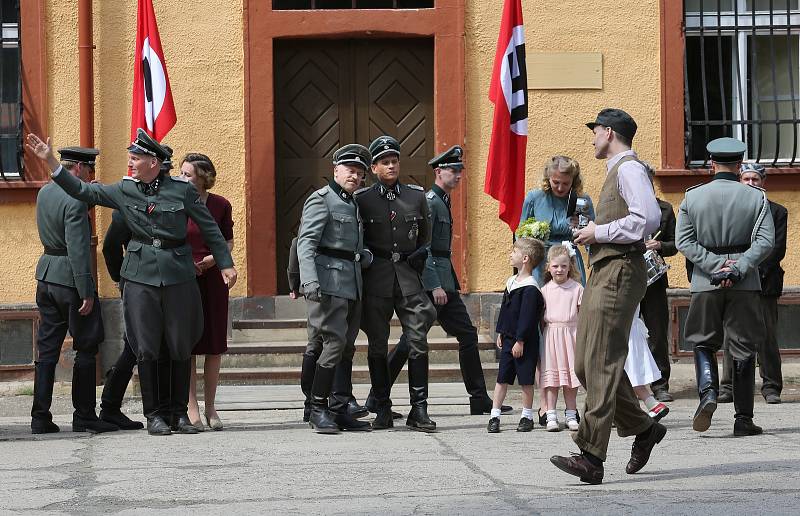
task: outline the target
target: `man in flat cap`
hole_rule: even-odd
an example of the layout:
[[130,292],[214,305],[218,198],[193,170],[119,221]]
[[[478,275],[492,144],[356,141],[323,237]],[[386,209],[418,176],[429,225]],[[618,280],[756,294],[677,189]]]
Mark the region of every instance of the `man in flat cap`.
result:
[[[31,429],[34,434],[59,432],[59,428],[52,420],[50,409],[56,368],[67,331],[72,335],[75,354],[72,379],[72,399],[74,408],[72,430],[78,432],[104,432],[118,430],[117,426],[99,420],[95,411],[95,392],[96,356],[99,344],[104,341],[104,328],[94,280],[92,276],[90,241],[91,232],[87,203],[72,198],[54,183],[49,183],[39,190],[37,198],[37,226],[44,252],[36,267],[37,288],[36,299],[41,319],[37,334],[37,355],[35,363],[34,393],[31,414]],[[99,151],[92,148],[69,147],[60,149],[61,164],[53,156],[52,160],[78,183],[89,180]]]
[[643,411],[624,370],[628,349],[628,337],[636,309],[646,291],[647,274],[643,254],[645,250],[645,237],[658,229],[661,214],[647,171],[630,146],[638,128],[632,117],[620,109],[607,108],[601,111],[594,122],[586,124],[594,133],[593,144],[596,159],[607,159],[607,175],[596,206],[596,219],[585,227],[574,232],[576,244],[591,245],[589,261],[592,271],[584,293],[578,320],[575,372],[587,392],[584,415],[574,439],[582,454],[570,457],[552,456],[551,462],[564,471],[592,484],[601,484],[612,423],[616,423],[619,437],[636,436],[626,471],[630,475],[644,467],[654,446],[663,439],[667,428],[653,420]]
[[733,138],[718,138],[707,144],[714,176],[711,182],[688,189],[679,210],[676,233],[676,246],[694,266],[691,277],[691,299],[684,330],[686,343],[693,347],[698,390],[700,401],[693,418],[693,429],[701,433],[709,429],[716,406],[719,387],[716,352],[720,350],[727,336],[734,365],[733,378],[733,394],[735,409],[734,436],[759,435],[763,430],[753,423],[753,396],[756,352],[763,339],[763,317],[759,303],[761,284],[757,266],[769,255],[774,243],[775,230],[766,195],[762,189],[739,183],[738,173],[746,148],[744,143]]
[[360,186],[360,175],[372,161],[369,152],[363,145],[350,144],[337,149],[333,155],[333,178],[328,185],[311,194],[304,204],[297,244],[300,280],[307,303],[309,342],[303,358],[301,384],[310,406],[310,425],[317,433],[337,433],[341,430],[371,430],[370,424],[351,417],[347,409],[347,400],[336,403],[341,398],[331,398],[336,405],[329,407],[336,369],[344,356],[351,365],[355,349],[354,344],[358,334],[362,307],[362,264],[369,264],[369,252],[364,250],[361,215],[352,195]]
[[[451,260],[452,232],[451,194],[460,183],[464,168],[462,146],[455,145],[428,161],[435,173],[435,184],[425,195],[431,215],[431,242],[425,268],[422,277],[424,287],[437,312],[437,319],[447,334],[455,336],[459,343],[459,360],[463,381],[470,398],[470,415],[489,414],[492,410],[492,401],[487,393],[484,374],[479,353],[477,331],[459,294],[460,285]],[[393,384],[408,359],[410,349],[407,338],[403,335],[388,357],[391,384]],[[367,407],[374,405],[374,399],[368,398]],[[508,406],[502,406],[505,411],[513,410]]]
[[423,188],[417,185],[407,185],[400,182],[400,144],[392,136],[380,136],[371,143],[369,149],[372,156],[371,169],[377,180],[372,187],[359,190],[355,196],[365,224],[365,245],[374,255],[374,263],[364,274],[364,303],[361,326],[368,338],[368,362],[377,415],[373,423],[373,430],[393,427],[390,395],[391,385],[387,360],[390,323],[394,311],[397,315],[410,348],[408,364],[409,390],[411,407],[406,424],[410,429],[427,432],[435,431],[436,425],[427,414],[428,382],[428,355],[427,334],[436,316],[436,310],[425,292],[421,277],[427,259],[430,240],[430,215]]
[[[761,285],[761,292],[759,298],[764,324],[762,338],[758,347],[758,356],[759,372],[762,379],[761,393],[767,403],[776,404],[781,402],[781,393],[783,385],[780,352],[775,331],[778,313],[778,300],[782,293],[784,272],[780,264],[786,253],[788,211],[780,204],[768,200],[775,230],[775,242],[771,251],[758,268]],[[728,339],[726,339],[723,358],[723,371],[717,403],[729,403],[733,401],[733,393],[732,380],[734,367]],[[764,188],[767,172],[763,165],[752,163],[746,163],[741,166],[739,178],[741,183],[760,188]]]
[[[182,433],[197,433],[187,415],[191,352],[203,329],[202,310],[190,248],[186,241],[187,217],[195,221],[200,228],[229,288],[235,283],[237,276],[230,253],[216,223],[199,197],[197,190],[184,178],[166,175],[160,170],[162,162],[169,157],[168,152],[140,128],[136,138],[128,148],[128,164],[131,175],[112,185],[83,183],[66,173],[53,156],[49,144],[33,134],[27,136],[27,148],[50,166],[54,181],[70,195],[82,201],[120,210],[132,234],[122,267],[121,277],[125,279],[123,306],[127,338],[137,354],[139,378],[148,432],[152,435],[169,435],[172,430]],[[171,393],[170,414],[158,406],[158,360],[163,342],[171,360]]]

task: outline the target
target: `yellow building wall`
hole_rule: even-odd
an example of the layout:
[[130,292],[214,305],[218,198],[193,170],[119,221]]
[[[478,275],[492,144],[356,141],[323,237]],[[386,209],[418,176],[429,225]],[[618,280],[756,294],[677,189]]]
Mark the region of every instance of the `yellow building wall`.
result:
[[[178,118],[177,124],[163,140],[174,149],[176,161],[189,151],[206,153],[215,164],[219,175],[213,192],[225,197],[232,203],[236,246],[233,253],[240,279],[231,295],[242,296],[246,293],[244,143],[244,95],[242,2],[238,0],[194,0],[190,2],[160,0],[154,5]],[[95,144],[101,151],[96,170],[98,180],[109,183],[117,181],[127,172],[126,148],[130,141],[130,121],[137,0],[104,1],[94,0]],[[55,146],[77,145],[79,141],[78,24],[77,3],[48,0],[46,7],[46,28],[49,110],[47,126]],[[31,302],[35,299],[34,269],[41,250],[35,223],[35,208],[30,204],[0,205],[0,218],[3,222],[0,245],[7,263],[16,263],[20,267],[0,269],[0,303]],[[111,218],[111,209],[97,208],[99,292],[102,297],[119,296],[105,269],[101,252],[102,238]]]

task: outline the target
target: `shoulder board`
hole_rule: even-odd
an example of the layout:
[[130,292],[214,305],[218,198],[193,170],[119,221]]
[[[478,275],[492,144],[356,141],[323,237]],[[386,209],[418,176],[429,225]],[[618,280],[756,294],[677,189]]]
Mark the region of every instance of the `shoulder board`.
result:
[[357,196],[364,193],[365,192],[369,191],[371,188],[372,187],[364,187],[354,192],[353,196]]
[[708,183],[700,183],[702,184],[695,185],[687,189],[686,192],[688,192],[701,186]]
[[188,183],[188,179],[186,177],[182,176],[171,176],[170,174],[169,178],[175,181],[179,181],[181,182]]
[[316,190],[316,194],[323,196],[327,194],[329,190],[327,187],[323,187],[323,188]]
[[427,198],[433,200],[436,196],[435,192],[431,191],[429,191],[426,195]]
[[123,176],[122,180],[126,180],[135,182],[139,182],[141,181],[130,176]]
[[424,188],[418,185],[414,184],[408,184],[404,185],[415,190],[422,191],[424,192]]

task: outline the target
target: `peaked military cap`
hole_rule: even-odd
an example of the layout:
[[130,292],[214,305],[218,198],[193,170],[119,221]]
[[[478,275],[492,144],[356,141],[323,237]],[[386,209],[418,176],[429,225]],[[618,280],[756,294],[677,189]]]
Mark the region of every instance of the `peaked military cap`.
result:
[[755,172],[763,179],[767,176],[767,171],[765,166],[757,163],[743,163],[740,169],[740,174],[751,172]]
[[356,165],[361,167],[365,170],[367,170],[372,162],[372,157],[368,149],[362,145],[358,144],[347,144],[334,151],[332,160],[334,165]]
[[372,163],[375,163],[383,155],[391,153],[396,154],[400,157],[400,143],[393,137],[384,135],[377,138],[370,143],[369,147],[369,151],[372,156]]
[[129,153],[140,154],[145,154],[153,156],[162,161],[168,159],[171,155],[162,145],[149,135],[141,128],[138,128],[136,138],[127,149]]
[[173,169],[174,167],[172,160],[173,154],[174,154],[173,150],[170,146],[162,144],[162,146],[168,153],[168,157],[162,161],[160,168],[161,171],[166,172]]
[[72,146],[73,147],[67,147],[59,148],[58,151],[62,161],[67,161],[86,164],[89,165],[95,165],[96,157],[100,152],[98,149],[92,148]]
[[464,167],[463,160],[463,151],[462,147],[455,145],[432,159],[427,163],[433,168],[453,168],[460,169]]
[[614,108],[605,108],[599,112],[594,122],[587,123],[586,126],[592,130],[597,126],[609,127],[619,134],[631,140],[633,139],[637,131],[637,124],[631,116],[623,110]]
[[734,163],[741,161],[746,150],[746,145],[741,141],[737,139],[728,137],[718,138],[709,142],[706,147],[712,161],[723,164]]

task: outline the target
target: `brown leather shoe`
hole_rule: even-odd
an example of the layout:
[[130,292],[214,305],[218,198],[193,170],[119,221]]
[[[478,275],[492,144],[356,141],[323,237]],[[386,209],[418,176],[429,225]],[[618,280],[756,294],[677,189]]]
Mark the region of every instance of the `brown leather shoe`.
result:
[[657,444],[663,439],[667,431],[666,427],[657,422],[652,425],[650,433],[648,437],[643,439],[636,438],[632,447],[631,457],[626,467],[626,471],[629,475],[635,473],[642,469],[647,463],[653,448]]
[[583,454],[573,454],[569,457],[553,456],[550,459],[551,463],[561,470],[571,475],[578,476],[581,481],[594,485],[601,484],[604,473],[604,469],[602,465],[596,466],[589,461]]

